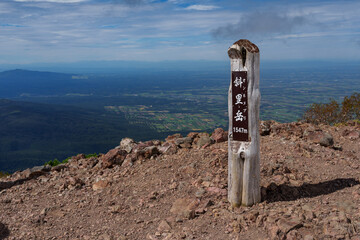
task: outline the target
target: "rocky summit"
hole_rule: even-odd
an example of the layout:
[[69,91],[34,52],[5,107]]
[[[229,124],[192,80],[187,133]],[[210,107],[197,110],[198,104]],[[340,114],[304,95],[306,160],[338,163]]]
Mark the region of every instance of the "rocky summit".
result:
[[227,200],[227,133],[221,129],[216,129],[213,134],[191,132],[186,137],[178,134],[167,137],[165,141],[155,140],[144,142],[136,142],[129,138],[123,139],[118,146],[103,155],[87,158],[82,154],[72,157],[68,163],[52,167],[37,167],[13,174],[0,180],[0,239],[68,239],[125,240],[142,239],[146,240],[195,239],[223,240],[228,239],[354,239],[360,240],[360,126],[358,122],[352,122],[339,126],[312,125],[298,122],[282,124],[272,121],[261,122],[261,184],[262,202],[251,207],[232,208]]

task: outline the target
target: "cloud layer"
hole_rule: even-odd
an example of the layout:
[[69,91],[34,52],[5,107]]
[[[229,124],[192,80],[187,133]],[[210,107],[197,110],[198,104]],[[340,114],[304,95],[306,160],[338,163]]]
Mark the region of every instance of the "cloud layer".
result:
[[224,26],[221,26],[213,30],[212,33],[215,37],[228,38],[235,38],[240,36],[251,37],[264,37],[269,35],[278,34],[287,34],[293,32],[296,28],[305,24],[308,20],[303,16],[294,16],[294,17],[283,15],[279,13],[273,12],[254,12],[249,14],[245,14],[241,17],[240,21],[234,24],[228,24]]
[[[232,43],[241,38],[248,38],[260,47],[263,59],[276,57],[280,59],[327,58],[334,54],[340,53],[345,58],[360,58],[360,17],[358,13],[360,2],[354,0],[344,1],[319,1],[285,2],[280,0],[258,1],[254,4],[248,1],[212,0],[193,1],[189,0],[6,0],[0,2],[0,63],[43,62],[93,60],[192,60],[196,59],[217,60],[227,60],[226,50]],[[273,49],[277,49],[276,55]]]

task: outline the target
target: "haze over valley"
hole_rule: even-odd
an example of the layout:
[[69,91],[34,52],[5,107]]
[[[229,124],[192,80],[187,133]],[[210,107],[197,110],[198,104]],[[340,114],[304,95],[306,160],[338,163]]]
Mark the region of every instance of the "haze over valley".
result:
[[[13,171],[41,164],[55,158],[61,160],[78,153],[103,153],[118,144],[122,137],[130,137],[136,140],[163,139],[168,135],[174,133],[187,133],[191,131],[205,131],[209,132],[218,127],[227,128],[227,91],[229,83],[229,65],[221,62],[195,62],[185,63],[168,62],[155,64],[138,69],[131,69],[138,64],[129,64],[127,71],[118,72],[122,65],[118,67],[90,73],[81,72],[76,74],[25,70],[19,69],[0,72],[0,135],[0,166],[2,171]],[[261,67],[261,120],[271,119],[281,122],[289,122],[298,120],[307,106],[314,102],[325,102],[332,98],[340,102],[343,97],[360,91],[360,64],[344,62],[319,62],[315,64],[310,62],[264,62]]]

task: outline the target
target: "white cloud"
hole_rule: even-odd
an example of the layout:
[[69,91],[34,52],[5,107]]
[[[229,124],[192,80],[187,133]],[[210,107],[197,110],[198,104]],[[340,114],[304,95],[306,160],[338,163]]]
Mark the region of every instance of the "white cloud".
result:
[[184,9],[189,10],[193,10],[206,11],[213,10],[219,8],[218,6],[210,5],[190,5],[192,6],[188,6],[188,7]]
[[58,3],[78,3],[88,1],[86,0],[15,0],[13,1],[20,2],[43,2]]

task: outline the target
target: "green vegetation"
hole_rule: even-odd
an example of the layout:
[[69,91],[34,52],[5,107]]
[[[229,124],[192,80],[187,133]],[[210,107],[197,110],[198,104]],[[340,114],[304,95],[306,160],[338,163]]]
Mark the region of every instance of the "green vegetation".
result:
[[2,178],[6,177],[10,175],[9,173],[0,171],[0,178]]
[[98,157],[100,155],[96,153],[92,153],[94,154],[89,154],[85,155],[86,160],[88,158],[94,157]]
[[346,96],[340,105],[335,99],[331,99],[329,103],[314,103],[310,105],[308,109],[304,113],[302,119],[307,122],[317,124],[324,124],[335,125],[333,124],[339,125],[344,123],[350,120],[355,120],[360,121],[360,93],[353,93],[350,97]]
[[56,158],[45,163],[44,165],[49,165],[53,167],[54,166],[58,166],[56,165],[68,163],[68,160],[72,158],[70,157],[69,157],[60,162],[57,158]]
[[[60,164],[64,164],[68,163],[68,159],[69,160],[73,157],[67,157],[67,158],[61,161],[60,161],[56,158],[47,162],[44,163],[44,165],[56,166]],[[97,157],[100,155],[96,153],[92,153],[94,154],[89,154],[85,155],[85,158]]]

